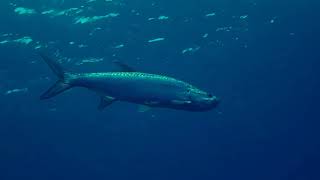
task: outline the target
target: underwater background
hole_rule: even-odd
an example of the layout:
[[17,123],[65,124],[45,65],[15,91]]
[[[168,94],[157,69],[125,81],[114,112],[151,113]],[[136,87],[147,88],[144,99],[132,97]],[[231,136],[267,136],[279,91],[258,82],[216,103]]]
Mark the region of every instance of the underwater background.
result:
[[[150,0],[1,0],[0,5],[0,160],[0,180],[108,179],[113,180],[131,179],[148,180],[180,179],[187,180],[278,180],[287,179],[320,180],[319,170],[320,134],[319,102],[320,98],[319,43],[318,1],[282,0]],[[72,90],[46,101],[40,101],[39,96],[57,79],[39,56],[37,52],[45,52],[54,57],[68,69],[78,72],[118,71],[112,62],[116,60],[127,63],[139,71],[167,75],[189,82],[219,97],[222,103],[215,110],[198,113],[156,108],[146,112],[139,112],[137,105],[121,102],[115,103],[100,113],[97,109],[99,100],[96,94],[81,88]]]

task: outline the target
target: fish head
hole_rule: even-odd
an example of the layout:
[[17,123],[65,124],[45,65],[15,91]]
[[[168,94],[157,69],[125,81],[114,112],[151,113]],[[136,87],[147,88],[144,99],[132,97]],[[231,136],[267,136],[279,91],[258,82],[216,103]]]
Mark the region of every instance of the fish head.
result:
[[187,110],[194,111],[207,111],[212,109],[218,106],[220,102],[220,100],[215,96],[211,94],[194,87],[191,87],[187,89],[186,96],[189,102],[187,106],[186,107]]

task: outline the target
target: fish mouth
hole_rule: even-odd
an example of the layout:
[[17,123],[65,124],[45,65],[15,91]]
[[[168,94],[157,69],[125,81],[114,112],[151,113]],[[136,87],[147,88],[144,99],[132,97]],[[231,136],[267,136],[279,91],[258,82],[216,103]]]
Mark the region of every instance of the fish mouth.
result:
[[211,106],[212,108],[216,108],[221,102],[221,100],[219,99],[220,98],[214,97],[211,102]]
[[203,101],[204,101],[203,105],[202,105],[204,109],[210,110],[217,107],[221,102],[221,100],[215,96],[211,96],[213,97],[204,98]]
[[220,99],[214,96],[213,97],[205,98],[201,99],[201,101],[195,102],[191,104],[187,107],[187,110],[192,111],[196,111],[200,112],[209,111],[217,107],[220,103],[221,102]]

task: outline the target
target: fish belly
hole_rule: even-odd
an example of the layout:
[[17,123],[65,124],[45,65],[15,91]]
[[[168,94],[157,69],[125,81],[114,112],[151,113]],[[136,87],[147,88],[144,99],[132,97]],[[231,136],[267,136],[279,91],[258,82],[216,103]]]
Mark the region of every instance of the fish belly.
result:
[[96,82],[92,88],[93,90],[98,91],[108,96],[111,96],[119,100],[137,102],[150,101],[158,101],[156,102],[165,101],[163,102],[169,101],[180,98],[182,92],[183,92],[184,88],[173,82],[162,81],[158,81],[150,79],[132,79],[128,80],[124,79],[118,79],[113,81],[108,80]]

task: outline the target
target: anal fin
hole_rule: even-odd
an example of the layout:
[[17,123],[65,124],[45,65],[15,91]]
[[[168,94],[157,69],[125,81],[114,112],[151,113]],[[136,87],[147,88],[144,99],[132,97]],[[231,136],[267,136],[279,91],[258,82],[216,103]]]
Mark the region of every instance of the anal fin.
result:
[[112,104],[115,100],[115,98],[108,96],[101,96],[99,105],[98,106],[98,110],[101,111],[108,106]]
[[147,112],[151,110],[151,107],[146,105],[139,105],[138,108],[138,112],[141,113]]

